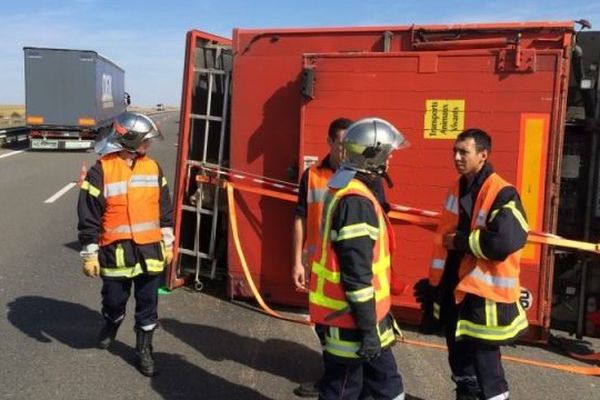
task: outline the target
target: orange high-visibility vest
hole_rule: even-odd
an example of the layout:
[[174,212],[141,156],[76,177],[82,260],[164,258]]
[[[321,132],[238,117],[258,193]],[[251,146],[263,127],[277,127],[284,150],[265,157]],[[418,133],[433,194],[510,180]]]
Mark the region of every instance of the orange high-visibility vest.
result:
[[310,168],[308,173],[307,196],[306,241],[305,239],[304,252],[306,259],[307,265],[311,266],[316,252],[321,243],[321,227],[324,199],[329,189],[328,183],[334,173],[330,168],[324,167],[319,168],[315,163]]
[[119,240],[132,240],[137,244],[146,244],[160,242],[161,238],[160,223],[160,207],[159,202],[160,196],[159,167],[155,161],[146,156],[137,158],[132,169],[118,154],[113,153],[100,159],[103,172],[103,194],[106,201],[106,205],[102,220],[102,231],[100,237],[100,245],[104,246]]
[[389,312],[391,303],[390,290],[390,237],[388,233],[392,228],[380,205],[371,192],[362,182],[354,179],[344,188],[337,190],[329,189],[324,205],[323,227],[323,233],[320,244],[311,267],[309,298],[309,311],[312,322],[341,328],[357,328],[355,320],[350,311],[350,307],[346,297],[346,293],[341,282],[340,266],[332,244],[332,235],[331,226],[333,213],[342,198],[348,195],[360,195],[370,200],[376,212],[378,223],[377,229],[370,227],[366,229],[373,229],[373,235],[376,239],[374,247],[372,268],[373,274],[372,284],[376,305],[377,322],[383,320]]
[[[511,185],[494,172],[486,179],[479,192],[473,210],[471,221],[471,230],[469,238],[469,244],[473,255],[465,254],[462,259],[458,274],[459,282],[455,290],[456,303],[460,303],[468,293],[497,302],[510,303],[518,301],[520,296],[520,284],[519,279],[521,250],[512,253],[503,261],[488,260],[481,250],[479,239],[481,231],[485,229],[492,206],[499,192],[504,188]],[[436,240],[434,244],[434,254],[430,268],[430,278],[438,279],[437,283],[431,283],[437,286],[447,258],[440,256],[447,253],[442,251],[441,234],[453,232],[458,224],[458,212],[454,213],[454,205],[452,197],[456,199],[456,212],[458,208],[458,182],[446,200],[446,206],[442,213],[442,221],[446,220],[447,224],[436,233]]]

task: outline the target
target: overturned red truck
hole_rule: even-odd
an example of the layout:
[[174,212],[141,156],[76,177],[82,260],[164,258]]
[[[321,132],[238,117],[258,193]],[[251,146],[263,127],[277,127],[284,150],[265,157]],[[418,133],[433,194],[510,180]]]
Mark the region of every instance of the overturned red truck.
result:
[[[171,289],[191,280],[201,290],[204,277],[225,280],[230,297],[247,297],[252,295],[232,239],[239,239],[253,280],[263,297],[271,303],[299,306],[307,305],[307,294],[295,292],[291,281],[293,202],[294,187],[303,170],[326,154],[326,129],[331,120],[342,116],[354,119],[373,115],[391,121],[410,141],[411,147],[393,158],[390,170],[395,186],[386,192],[389,202],[408,207],[439,211],[449,183],[456,177],[451,157],[452,140],[466,127],[479,127],[491,133],[495,142],[492,160],[495,169],[520,190],[532,231],[556,232],[562,155],[571,60],[575,31],[573,22],[363,27],[308,29],[234,29],[232,40],[198,31],[188,32],[184,73],[177,180],[175,188],[177,238],[174,263],[169,270],[168,282]],[[551,246],[530,244],[524,251],[521,268],[522,303],[527,310],[533,340],[548,338],[551,311],[554,256]],[[432,244],[432,232],[425,218],[392,218],[398,248],[393,257],[397,287],[410,287],[428,273]],[[418,322],[420,314],[411,290],[393,296],[397,316],[403,321]],[[229,229],[224,195],[215,173],[234,184],[238,230]]]

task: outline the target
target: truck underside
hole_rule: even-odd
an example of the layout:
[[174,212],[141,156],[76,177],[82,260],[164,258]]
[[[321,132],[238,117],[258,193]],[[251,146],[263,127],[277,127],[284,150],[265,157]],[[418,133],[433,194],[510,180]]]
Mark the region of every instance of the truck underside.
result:
[[58,128],[44,128],[36,127],[29,130],[29,148],[32,150],[85,150],[93,148],[97,132],[96,130],[64,127]]

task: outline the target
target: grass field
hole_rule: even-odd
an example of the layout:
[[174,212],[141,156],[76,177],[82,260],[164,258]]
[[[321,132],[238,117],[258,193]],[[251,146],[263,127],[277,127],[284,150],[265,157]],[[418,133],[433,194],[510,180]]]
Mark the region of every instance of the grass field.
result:
[[[0,104],[0,129],[2,129],[25,125],[25,105]],[[157,108],[149,106],[131,106],[127,108],[131,111],[134,111],[153,114]],[[165,111],[173,111],[177,109],[176,107],[168,106],[165,107]]]
[[24,125],[25,105],[12,105],[11,104],[5,105],[0,104],[0,128],[7,128],[15,126],[20,126]]
[[0,119],[9,119],[13,117],[18,118],[22,118],[25,112],[25,106],[23,105],[11,105],[13,104],[4,105],[0,104]]

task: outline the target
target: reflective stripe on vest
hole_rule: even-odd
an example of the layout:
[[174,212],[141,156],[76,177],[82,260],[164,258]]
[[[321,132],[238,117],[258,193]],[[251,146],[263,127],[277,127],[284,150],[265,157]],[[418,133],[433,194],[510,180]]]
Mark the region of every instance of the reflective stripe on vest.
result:
[[[389,313],[390,303],[390,246],[388,232],[391,227],[381,207],[371,192],[364,184],[357,180],[353,180],[344,188],[336,191],[330,190],[325,200],[322,224],[323,234],[312,264],[309,295],[309,307],[311,319],[315,323],[344,328],[357,328],[354,319],[350,312],[349,300],[365,301],[374,297],[376,302],[377,321],[381,321]],[[373,276],[371,289],[365,289],[354,292],[346,293],[340,281],[341,277],[337,257],[332,247],[333,235],[336,239],[363,236],[373,237],[375,241],[372,266]],[[358,224],[350,226],[346,229],[342,229],[337,233],[333,233],[331,229],[332,217],[340,199],[350,194],[362,196],[370,200],[374,207],[378,221],[378,228],[369,227]]]
[[146,223],[143,223],[131,225],[132,226],[126,225],[121,225],[114,228],[106,229],[106,233],[124,233],[129,234],[146,231],[157,228],[160,229],[160,224],[157,222],[150,222]]
[[137,244],[146,244],[160,242],[161,238],[160,227],[160,199],[159,168],[155,161],[145,156],[136,159],[132,168],[116,154],[111,154],[100,158],[103,174],[103,193],[106,201],[106,205],[102,219],[102,230],[99,245],[104,246],[119,240],[132,240]]

